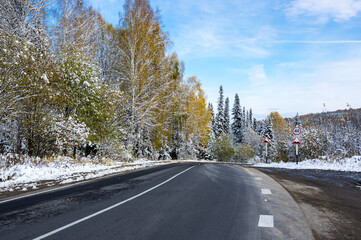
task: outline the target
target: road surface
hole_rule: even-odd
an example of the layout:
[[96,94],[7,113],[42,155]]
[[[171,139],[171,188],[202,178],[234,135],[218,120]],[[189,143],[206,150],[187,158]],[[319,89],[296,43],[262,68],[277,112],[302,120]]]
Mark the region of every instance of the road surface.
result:
[[178,164],[156,167],[126,174],[122,174],[83,183],[57,190],[40,193],[31,193],[32,195],[11,200],[0,200],[0,239],[143,239],[254,239],[313,239],[310,229],[300,209],[291,196],[274,180],[256,169],[250,169],[234,165],[204,163],[206,164],[190,163],[188,164]]

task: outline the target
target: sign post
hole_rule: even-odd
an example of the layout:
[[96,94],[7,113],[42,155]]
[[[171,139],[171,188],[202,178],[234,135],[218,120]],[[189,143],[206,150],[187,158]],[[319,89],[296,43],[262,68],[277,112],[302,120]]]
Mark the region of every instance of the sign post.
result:
[[292,129],[294,130],[292,131],[294,135],[296,135],[295,139],[292,141],[292,145],[296,145],[296,164],[298,164],[298,145],[301,145],[302,144],[299,138],[298,139],[298,135],[302,134],[301,133],[301,131],[300,127],[296,126]]
[[268,153],[267,152],[268,144],[272,143],[271,142],[269,138],[268,137],[265,137],[264,141],[263,139],[263,143],[267,144],[266,145],[266,152],[265,150],[266,156],[266,164],[267,162],[267,157]]
[[292,142],[292,145],[296,145],[296,164],[298,164],[298,146],[302,144],[298,136],[296,136]]

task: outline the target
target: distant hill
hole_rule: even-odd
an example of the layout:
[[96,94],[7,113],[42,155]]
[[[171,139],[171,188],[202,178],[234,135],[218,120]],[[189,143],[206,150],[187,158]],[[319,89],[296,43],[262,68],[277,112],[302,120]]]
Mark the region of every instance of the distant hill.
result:
[[[318,125],[325,121],[334,123],[350,121],[354,123],[361,123],[361,108],[357,108],[359,109],[347,109],[343,110],[331,111],[319,113],[313,113],[302,115],[300,115],[301,124],[304,125]],[[293,124],[294,118],[285,118],[286,123],[288,123],[291,127]]]

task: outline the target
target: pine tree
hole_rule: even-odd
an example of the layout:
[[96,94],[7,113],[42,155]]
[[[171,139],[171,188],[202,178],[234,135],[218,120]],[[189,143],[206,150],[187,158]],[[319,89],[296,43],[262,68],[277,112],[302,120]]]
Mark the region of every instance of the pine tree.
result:
[[242,118],[242,124],[243,128],[245,128],[247,123],[246,122],[246,112],[245,107],[243,107]]
[[255,117],[253,120],[252,128],[255,132],[257,129],[257,121]]
[[301,123],[299,118],[299,114],[297,113],[294,120],[294,126],[297,127],[301,127]]
[[210,111],[212,119],[211,123],[211,127],[213,134],[215,131],[215,117],[213,108],[213,104],[211,103],[209,103],[208,106],[208,110]]
[[252,108],[250,108],[249,113],[249,127],[253,129],[253,119]]
[[224,129],[223,125],[224,121],[224,103],[223,88],[221,84],[219,91],[219,96],[217,109],[217,113],[215,123],[215,133],[216,137],[220,136],[223,133]]
[[233,122],[231,128],[232,128],[233,140],[234,144],[237,145],[241,143],[242,143],[243,139],[244,138],[242,128],[243,130],[242,119],[242,112],[239,100],[238,94],[235,95],[234,105],[232,109],[232,116]]
[[258,135],[263,136],[264,125],[264,121],[259,121],[257,124],[257,126],[256,131]]
[[212,117],[212,121],[214,121],[214,115],[213,104],[212,103],[208,103],[208,107],[207,105],[209,111],[211,112]]
[[209,159],[212,160],[214,159],[213,150],[214,144],[216,140],[216,137],[214,132],[212,131],[210,135],[210,138],[209,138],[207,150],[208,156]]
[[246,113],[246,117],[245,122],[246,120],[246,126],[247,128],[250,127],[249,115],[249,111],[247,109]]
[[224,119],[223,128],[225,134],[230,134],[230,124],[229,107],[229,98],[227,97],[225,101],[224,115]]
[[272,142],[274,139],[274,133],[272,123],[270,116],[267,116],[267,117],[264,124],[263,129],[263,137],[268,137]]

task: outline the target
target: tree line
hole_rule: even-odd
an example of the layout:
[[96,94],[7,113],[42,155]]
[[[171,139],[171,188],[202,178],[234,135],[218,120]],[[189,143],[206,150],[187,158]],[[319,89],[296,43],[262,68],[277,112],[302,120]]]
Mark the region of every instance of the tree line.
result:
[[171,42],[168,35],[163,29],[159,12],[153,10],[148,0],[126,0],[119,21],[119,25],[115,26],[106,22],[100,13],[80,0],[3,0],[0,9],[0,152],[23,154],[34,156],[66,155],[75,157],[79,154],[130,160],[136,158],[165,159],[195,158],[206,151],[211,127],[211,113],[208,109],[200,81],[195,77],[184,79],[184,64],[171,49]]
[[299,147],[299,156],[301,160],[306,159],[314,159],[318,158],[335,160],[361,154],[361,139],[357,136],[361,135],[360,110],[351,109],[350,105],[348,110],[341,110],[334,112],[324,112],[320,114],[312,114],[300,116],[297,114],[292,118],[285,119],[277,112],[271,112],[264,120],[256,120],[252,115],[252,109],[247,110],[241,107],[238,94],[235,95],[233,107],[231,113],[229,109],[229,98],[224,99],[223,91],[223,87],[220,85],[217,109],[217,113],[214,114],[212,104],[208,107],[214,117],[212,123],[212,131],[210,137],[208,152],[210,159],[214,158],[223,161],[246,161],[255,157],[260,161],[265,161],[265,144],[261,142],[267,137],[271,142],[268,147],[268,159],[279,162],[295,161],[295,146],[291,144],[295,136],[292,132],[293,128],[297,126],[303,130],[299,136],[302,143]]
[[217,159],[221,161],[228,161],[232,159],[236,161],[245,161],[256,156],[262,156],[263,152],[262,137],[268,136],[269,138],[273,139],[273,131],[271,118],[269,117],[262,121],[257,121],[253,116],[252,108],[248,109],[241,107],[240,102],[239,95],[235,93],[232,110],[230,114],[229,98],[224,99],[223,88],[221,85],[219,91],[219,95],[216,114],[214,114],[212,104],[209,104],[209,108],[213,115],[212,128],[208,148],[209,157]]

